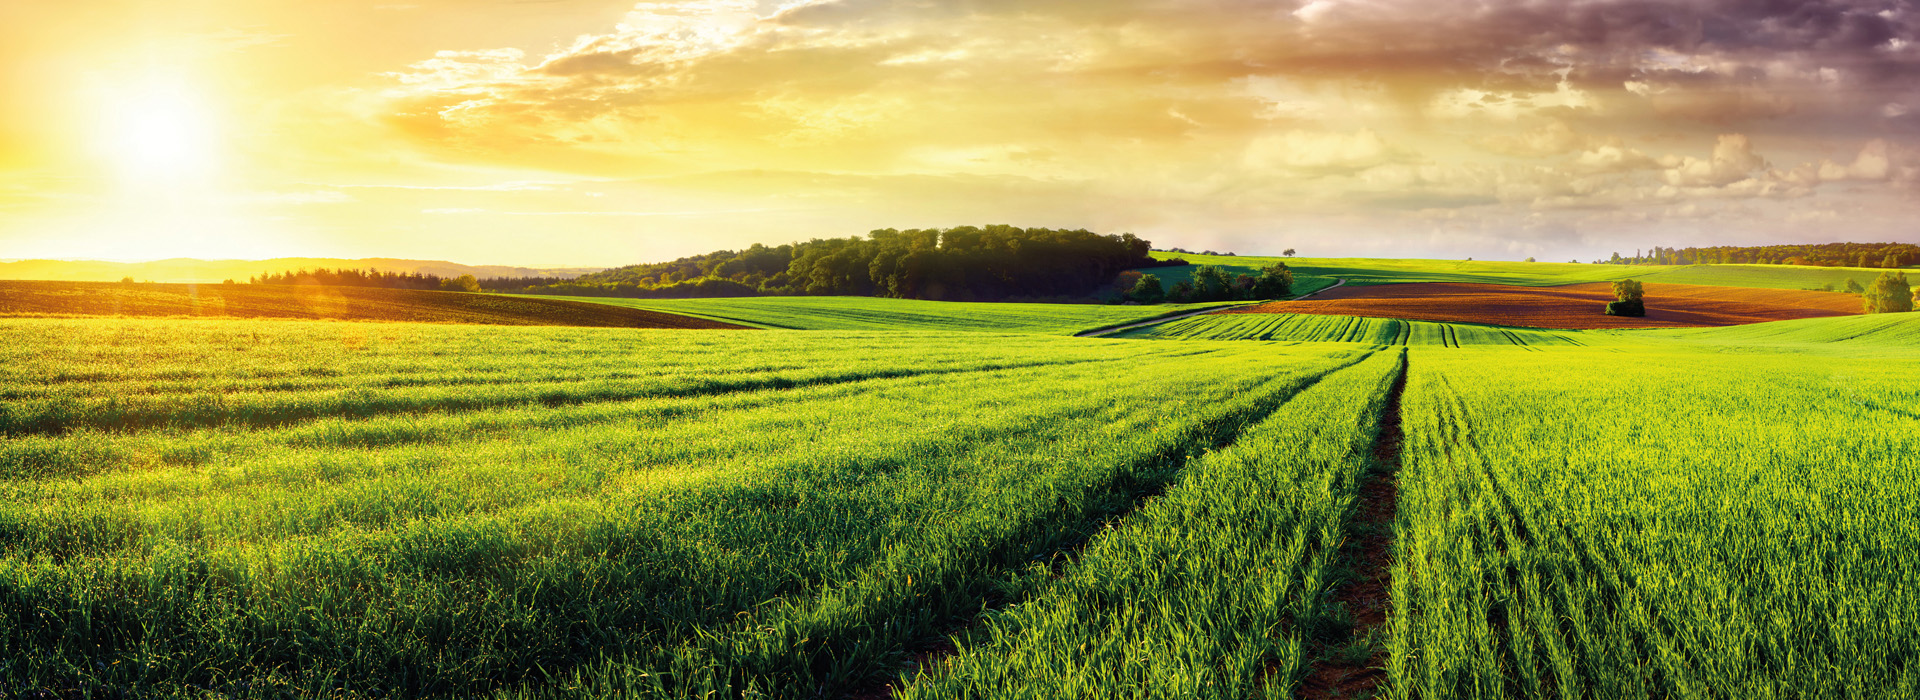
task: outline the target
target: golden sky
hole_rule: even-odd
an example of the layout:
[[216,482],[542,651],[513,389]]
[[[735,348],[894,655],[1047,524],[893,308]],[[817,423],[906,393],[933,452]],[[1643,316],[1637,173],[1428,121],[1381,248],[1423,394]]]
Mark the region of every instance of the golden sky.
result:
[[1653,246],[1920,239],[1920,8],[1910,0],[1684,1],[1404,0],[701,0],[646,2],[591,0],[79,0],[0,3],[0,259],[326,256],[419,258],[516,265],[617,265],[747,245],[859,234],[871,229],[995,223],[1135,232],[1160,244],[1257,254],[1586,259]]

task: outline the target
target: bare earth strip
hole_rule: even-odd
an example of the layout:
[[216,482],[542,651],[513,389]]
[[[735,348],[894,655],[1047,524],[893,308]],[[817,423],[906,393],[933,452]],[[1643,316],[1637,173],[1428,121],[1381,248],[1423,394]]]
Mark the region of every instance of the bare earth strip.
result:
[[1216,313],[1269,313],[1341,315],[1565,329],[1652,328],[1729,326],[1772,321],[1859,314],[1860,298],[1843,293],[1645,283],[1647,317],[1639,318],[1605,316],[1601,309],[1614,298],[1607,282],[1550,287],[1528,287],[1459,283],[1414,283],[1371,286],[1346,286],[1326,290],[1310,300],[1276,302],[1224,310]]

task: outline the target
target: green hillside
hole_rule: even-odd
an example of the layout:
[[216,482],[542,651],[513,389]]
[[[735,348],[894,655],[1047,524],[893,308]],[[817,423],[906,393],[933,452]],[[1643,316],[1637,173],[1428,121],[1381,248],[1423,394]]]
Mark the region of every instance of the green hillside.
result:
[[[1346,279],[1349,286],[1425,282],[1476,283],[1522,286],[1553,286],[1632,278],[1646,282],[1777,289],[1816,289],[1830,283],[1839,288],[1849,278],[1865,286],[1885,270],[1874,268],[1835,268],[1777,265],[1696,265],[1674,266],[1647,265],[1629,266],[1573,263],[1400,259],[1331,258],[1293,258],[1155,253],[1157,259],[1184,258],[1195,265],[1213,264],[1248,273],[1281,261],[1294,270],[1297,280]],[[1187,268],[1144,269],[1171,282],[1188,278]],[[1301,294],[1318,288],[1310,285],[1295,284]]]
[[1579,331],[1548,331],[1540,329],[1328,315],[1294,314],[1208,314],[1128,331],[1115,337],[1169,340],[1249,340],[1315,342],[1346,342],[1376,345],[1428,345],[1446,347],[1473,345],[1582,345]]
[[774,329],[811,330],[867,330],[1008,332],[1065,335],[1234,303],[1225,302],[1179,305],[1135,306],[1080,304],[1002,303],[947,302],[866,297],[751,297],[666,300],[574,297],[566,299],[670,313]]

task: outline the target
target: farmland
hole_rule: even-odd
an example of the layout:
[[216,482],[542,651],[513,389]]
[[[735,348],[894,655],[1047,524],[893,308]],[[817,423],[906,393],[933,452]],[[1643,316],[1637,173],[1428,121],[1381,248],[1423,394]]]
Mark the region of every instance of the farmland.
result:
[[1241,340],[1362,343],[1373,345],[1429,345],[1445,347],[1472,345],[1504,345],[1527,346],[1585,344],[1576,332],[1547,331],[1539,329],[1316,314],[1291,314],[1271,313],[1223,314],[1202,315],[1128,331],[1119,337],[1172,340]]
[[1095,340],[1052,336],[1168,311],[1163,307],[980,305],[785,298],[700,301],[806,325],[863,324],[894,330],[656,330],[248,320],[27,318],[0,320],[0,659],[0,683],[57,694],[393,697],[1206,697],[1319,697],[1374,689],[1390,697],[1851,697],[1846,688],[1915,690],[1910,661],[1920,590],[1901,555],[1920,544],[1913,510],[1920,315],[1828,317],[1715,328],[1556,330],[1309,314],[1209,314]]
[[862,297],[827,297],[808,296],[681,299],[668,300],[579,297],[574,301],[608,304],[773,329],[841,331],[904,331],[1012,332],[1066,335],[1230,304],[1222,302],[1144,306],[1121,306],[1090,304],[972,303]]
[[[1004,335],[958,345],[941,336],[499,329],[252,322],[11,320],[5,324],[10,415],[5,446],[0,656],[24,660],[4,670],[12,686],[324,691],[366,687],[407,695],[544,687],[550,673],[592,686],[672,696],[754,688],[784,696],[852,688],[891,677],[908,644],[935,638],[1048,570],[1028,567],[1064,553],[1177,477],[1186,462],[1278,412],[1297,391],[1369,354],[1351,345],[1277,349],[1253,344],[1160,344]],[[474,405],[475,393],[517,398]]]
[[1920,522],[1915,516],[1920,369],[1842,354],[1744,355],[1730,373],[1727,358],[1709,352],[1565,350],[1552,355],[1471,350],[1415,354],[1406,392],[1406,435],[1395,562],[1391,681],[1399,696],[1426,698],[1592,697],[1718,697],[1775,698],[1908,697],[1920,691],[1920,674],[1910,656],[1920,642],[1911,620],[1920,617],[1920,587],[1905,553],[1920,545]]
[[1598,283],[1545,287],[1444,283],[1414,283],[1334,288],[1307,300],[1270,302],[1224,310],[1222,314],[1319,314],[1569,329],[1723,326],[1771,321],[1859,314],[1860,297],[1843,293],[1646,283],[1648,306],[1645,317],[1608,316],[1595,312],[1614,299],[1610,284]]
[[[1287,263],[1299,278],[1325,279],[1328,285],[1336,278],[1347,280],[1347,284],[1360,286],[1415,283],[1459,283],[1522,286],[1557,286],[1631,278],[1653,283],[1797,290],[1814,290],[1829,284],[1842,288],[1849,279],[1866,286],[1884,269],[1860,268],[1738,264],[1690,265],[1600,265],[1584,263],[1406,259],[1294,258],[1156,253],[1156,259],[1184,258],[1195,265],[1206,264],[1220,265],[1244,273],[1279,262]],[[1157,268],[1149,271],[1167,277],[1174,271],[1183,268]],[[1317,289],[1308,285],[1301,292]]]
[[735,324],[658,312],[544,298],[429,291],[333,286],[206,285],[178,284],[19,281],[0,281],[0,316],[264,318],[505,325],[544,325],[643,328],[741,328]]

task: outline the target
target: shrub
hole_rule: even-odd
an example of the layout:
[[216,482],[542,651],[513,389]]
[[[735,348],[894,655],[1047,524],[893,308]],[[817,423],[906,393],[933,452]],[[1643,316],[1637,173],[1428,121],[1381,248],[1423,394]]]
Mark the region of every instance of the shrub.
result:
[[1145,274],[1140,277],[1131,289],[1127,293],[1127,297],[1135,301],[1145,304],[1157,304],[1165,300],[1166,294],[1162,281],[1157,275]]
[[1609,302],[1605,308],[1605,315],[1618,316],[1645,317],[1645,307],[1643,301],[1639,300]]

